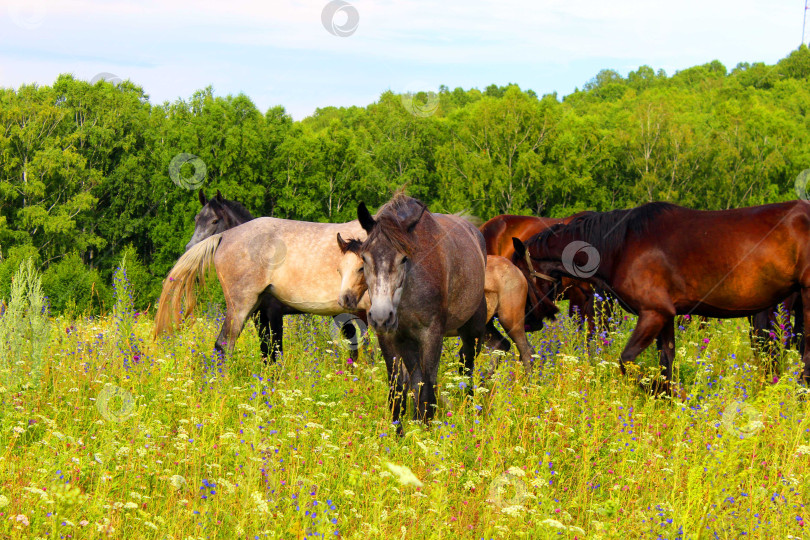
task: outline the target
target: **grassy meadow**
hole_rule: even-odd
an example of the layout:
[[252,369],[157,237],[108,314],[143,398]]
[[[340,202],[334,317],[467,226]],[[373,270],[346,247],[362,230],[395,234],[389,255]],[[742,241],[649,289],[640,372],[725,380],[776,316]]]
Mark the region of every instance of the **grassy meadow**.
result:
[[[544,366],[527,377],[513,355],[486,351],[479,357],[471,396],[456,367],[457,339],[446,339],[440,376],[441,401],[431,426],[407,422],[403,439],[396,436],[386,404],[386,370],[372,334],[358,352],[339,340],[330,319],[308,316],[286,317],[284,362],[263,366],[255,329],[250,322],[226,365],[217,365],[212,348],[222,316],[212,307],[174,335],[153,340],[151,313],[135,313],[127,303],[127,280],[118,275],[116,306],[107,317],[51,317],[30,311],[23,320],[23,340],[3,349],[0,430],[0,538],[153,538],[157,539],[282,538],[705,538],[806,538],[804,518],[810,491],[810,426],[795,378],[800,359],[795,351],[782,352],[783,376],[775,382],[751,351],[746,320],[711,321],[705,330],[692,323],[676,330],[676,372],[687,393],[686,401],[650,398],[618,371],[617,358],[635,321],[624,313],[606,324],[590,346],[572,319],[559,315],[557,322],[530,338]],[[650,370],[658,361],[651,350],[640,357],[639,370]],[[0,338],[11,323],[12,303],[0,321]],[[490,379],[481,377],[498,365]]]

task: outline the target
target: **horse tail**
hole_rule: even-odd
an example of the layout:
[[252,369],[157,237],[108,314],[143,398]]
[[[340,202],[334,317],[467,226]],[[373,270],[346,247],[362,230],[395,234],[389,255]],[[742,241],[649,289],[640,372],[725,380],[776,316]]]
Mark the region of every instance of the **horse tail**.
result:
[[471,210],[465,209],[452,214],[472,224],[477,228],[479,228],[484,224],[484,220],[480,217],[473,214]]
[[[164,332],[170,332],[186,317],[191,316],[196,305],[195,285],[204,286],[206,274],[214,262],[214,257],[222,237],[221,233],[209,237],[193,246],[181,256],[164,281],[155,320],[155,337]],[[185,313],[181,313],[180,299],[185,298]]]

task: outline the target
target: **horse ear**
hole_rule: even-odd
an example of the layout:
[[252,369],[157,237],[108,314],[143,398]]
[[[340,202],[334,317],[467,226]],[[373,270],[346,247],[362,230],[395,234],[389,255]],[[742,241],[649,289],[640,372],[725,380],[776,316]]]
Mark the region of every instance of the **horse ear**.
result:
[[200,189],[198,193],[200,202],[202,206],[205,206],[207,203],[208,202],[204,193],[202,189]]
[[337,233],[337,240],[340,250],[344,255],[347,251],[349,247],[349,243],[345,241],[342,237],[340,233]]
[[513,246],[517,254],[521,259],[525,257],[526,251],[526,247],[524,243],[518,238],[512,237]]
[[415,227],[421,219],[426,209],[426,205],[422,204],[420,210],[416,213],[404,221],[403,223],[408,233],[412,232]]
[[223,198],[224,199],[220,191],[221,190],[217,190],[217,194],[216,197],[219,203],[223,202]]
[[368,210],[363,201],[358,206],[357,215],[358,213],[358,219],[361,225],[366,232],[369,233],[371,232],[376,224],[376,222]]

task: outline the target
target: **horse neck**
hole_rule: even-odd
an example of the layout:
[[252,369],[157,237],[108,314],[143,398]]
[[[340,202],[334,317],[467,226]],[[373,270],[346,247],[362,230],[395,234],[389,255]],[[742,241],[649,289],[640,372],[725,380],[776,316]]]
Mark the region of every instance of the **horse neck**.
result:
[[[608,284],[611,282],[613,274],[613,266],[615,259],[614,252],[607,250],[603,247],[592,246],[586,239],[575,233],[558,233],[556,240],[556,247],[552,250],[548,249],[544,250],[543,256],[559,262],[556,266],[561,272],[568,273],[563,262],[563,254],[567,246],[576,241],[586,242],[597,250],[599,257],[599,265],[595,274],[592,279],[593,283]],[[541,254],[536,244],[533,252],[530,247],[530,255],[537,257]],[[577,279],[577,276],[571,275],[570,277]]]
[[227,222],[227,228],[232,228],[238,226],[254,219],[254,218],[250,213],[245,210],[244,214],[229,205],[225,206],[228,217]]

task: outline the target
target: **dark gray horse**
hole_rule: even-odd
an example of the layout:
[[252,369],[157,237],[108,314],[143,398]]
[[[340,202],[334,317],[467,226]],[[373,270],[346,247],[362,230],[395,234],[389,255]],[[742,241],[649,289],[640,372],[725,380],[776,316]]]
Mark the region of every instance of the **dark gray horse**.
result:
[[462,340],[463,371],[472,376],[474,357],[480,350],[486,322],[485,281],[486,251],[483,237],[474,225],[457,216],[433,214],[419,201],[398,193],[373,218],[362,202],[357,210],[360,223],[369,236],[361,246],[358,253],[362,260],[371,307],[368,312],[368,322],[375,329],[386,364],[390,384],[388,399],[397,431],[401,435],[400,416],[404,411],[405,374],[408,379],[407,384],[414,393],[414,418],[427,422],[433,417],[436,403],[436,387],[443,335],[457,332]]

